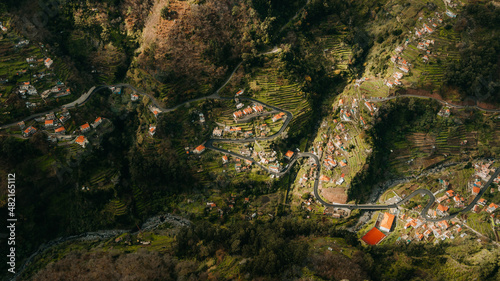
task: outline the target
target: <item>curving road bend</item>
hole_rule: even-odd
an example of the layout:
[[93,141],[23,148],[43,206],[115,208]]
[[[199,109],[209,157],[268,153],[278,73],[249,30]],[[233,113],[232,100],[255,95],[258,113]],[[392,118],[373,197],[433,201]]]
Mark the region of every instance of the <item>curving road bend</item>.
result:
[[[264,137],[257,137],[241,139],[209,139],[205,144],[206,148],[246,160],[251,162],[267,172],[277,176],[281,176],[287,173],[299,158],[307,157],[313,159],[316,164],[316,174],[314,186],[314,195],[319,203],[325,206],[351,209],[378,210],[396,208],[407,202],[416,195],[428,195],[430,199],[421,212],[421,216],[428,221],[438,221],[451,219],[461,213],[466,212],[471,210],[487,189],[493,180],[500,172],[500,168],[496,170],[494,174],[481,191],[468,206],[456,213],[443,217],[435,219],[428,217],[428,211],[435,201],[434,195],[428,189],[420,189],[415,191],[397,203],[388,205],[368,204],[347,204],[329,203],[322,199],[318,191],[321,164],[316,155],[307,152],[297,153],[285,170],[278,172],[273,171],[262,165],[250,157],[246,157],[237,153],[213,146],[214,143],[247,143],[257,141],[271,140],[281,135],[287,128],[293,117],[292,113],[277,107],[270,105],[249,97],[239,97],[240,100],[251,101],[262,105],[275,111],[283,112],[287,115],[282,127],[278,132],[272,135]],[[209,99],[232,100],[230,97],[220,97],[219,92],[228,82],[241,64],[240,62],[234,70],[231,75],[221,87],[211,95],[187,101],[171,108],[166,108],[162,107],[155,97],[148,93],[143,92],[131,85],[127,84],[116,84],[115,87],[126,87],[141,95],[149,97],[152,103],[163,113],[172,112],[188,103]],[[41,116],[58,109],[67,108],[72,108],[87,102],[91,95],[109,87],[105,85],[92,88],[85,94],[75,101],[58,108],[49,111],[35,114],[20,121],[26,121]],[[495,112],[500,112],[500,110],[489,110],[474,106],[462,106],[450,104],[432,97],[426,97],[414,95],[401,95],[380,99],[364,99],[373,102],[381,102],[404,97],[422,98],[433,99],[452,107],[461,108],[472,107],[482,111]],[[4,129],[11,126],[17,125],[17,122],[1,126],[0,129]]]
[[[422,210],[421,215],[426,221],[438,221],[451,219],[461,213],[466,212],[471,210],[487,189],[493,180],[500,172],[500,168],[496,170],[494,174],[481,191],[470,204],[459,212],[443,217],[437,219],[429,218],[427,212],[435,201],[434,195],[428,189],[420,189],[415,191],[397,203],[388,205],[368,204],[340,204],[327,202],[321,198],[318,190],[321,164],[316,155],[307,152],[297,153],[285,169],[279,172],[272,171],[251,158],[218,147],[214,147],[213,143],[247,143],[262,140],[271,140],[282,134],[287,128],[293,117],[292,113],[277,107],[270,105],[249,97],[237,97],[241,100],[251,101],[262,105],[275,111],[283,112],[287,115],[282,127],[278,132],[272,135],[264,137],[257,137],[241,139],[209,139],[205,144],[206,148],[246,160],[250,161],[269,173],[279,176],[283,175],[288,172],[297,160],[304,157],[311,158],[316,162],[316,174],[314,186],[314,195],[319,202],[325,206],[352,209],[377,210],[395,208],[407,202],[416,195],[428,195],[430,199],[428,203]],[[163,113],[172,112],[189,103],[208,99],[231,100],[234,98],[226,97],[221,97],[219,93],[231,79],[242,63],[241,61],[235,68],[223,85],[212,94],[204,97],[189,100],[171,108],[163,108],[156,98],[150,94],[141,91],[129,84],[115,84],[114,87],[125,87],[130,89],[138,94],[149,97],[151,103]],[[63,108],[73,108],[79,105],[85,104],[92,95],[104,89],[110,88],[106,85],[92,87],[89,91],[74,101],[70,103],[49,111],[32,115],[20,121],[26,121]],[[477,106],[468,106],[454,105],[444,101],[431,97],[412,95],[402,95],[378,99],[364,99],[373,102],[381,102],[404,97],[433,99],[448,106],[458,108],[474,108],[488,112],[500,112],[500,110],[485,109]],[[0,130],[8,127],[17,125],[17,122],[0,126]],[[275,52],[276,48],[269,53]]]

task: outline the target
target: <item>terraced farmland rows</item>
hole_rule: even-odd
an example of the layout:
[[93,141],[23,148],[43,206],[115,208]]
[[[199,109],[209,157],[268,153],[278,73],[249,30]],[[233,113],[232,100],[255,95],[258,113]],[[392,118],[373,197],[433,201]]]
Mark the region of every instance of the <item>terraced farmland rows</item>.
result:
[[102,171],[92,177],[89,182],[92,188],[97,187],[105,183],[105,182],[109,183],[109,180],[118,173],[117,172],[117,171],[112,168],[108,168],[108,169]]
[[123,202],[118,199],[114,199],[109,202],[106,208],[106,209],[115,216],[120,216],[125,214],[126,212],[126,206]]

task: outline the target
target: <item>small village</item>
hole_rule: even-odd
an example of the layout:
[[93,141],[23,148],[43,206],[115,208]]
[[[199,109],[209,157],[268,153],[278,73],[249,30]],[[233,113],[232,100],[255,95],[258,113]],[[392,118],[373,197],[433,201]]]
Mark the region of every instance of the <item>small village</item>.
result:
[[[484,184],[490,180],[492,174],[496,171],[496,167],[498,163],[493,160],[484,160],[473,163],[474,173],[471,179],[466,185],[466,189],[469,194],[458,194],[446,179],[439,179],[439,183],[440,189],[433,193],[436,198],[435,202],[429,209],[427,213],[427,218],[433,219],[427,222],[426,218],[421,217],[422,205],[411,207],[413,204],[407,203],[409,209],[404,205],[396,209],[390,209],[389,212],[380,212],[375,220],[375,225],[361,238],[364,242],[370,245],[375,245],[380,243],[388,237],[397,237],[395,241],[407,243],[423,241],[434,243],[448,239],[463,238],[467,236],[466,230],[472,228],[467,224],[467,220],[463,215],[454,217],[450,219],[439,220],[453,214],[449,212],[450,209],[461,210],[474,201],[476,201],[472,209],[472,213],[477,214],[487,214],[487,216],[493,226],[500,226],[500,216],[495,212],[499,207],[500,201],[490,202],[484,198],[476,197],[480,194],[487,192],[491,194],[500,194],[500,186],[497,185],[500,181],[500,175],[491,180],[498,186],[496,188],[492,187],[487,190],[483,189]],[[391,197],[398,201],[405,197],[404,196]]]

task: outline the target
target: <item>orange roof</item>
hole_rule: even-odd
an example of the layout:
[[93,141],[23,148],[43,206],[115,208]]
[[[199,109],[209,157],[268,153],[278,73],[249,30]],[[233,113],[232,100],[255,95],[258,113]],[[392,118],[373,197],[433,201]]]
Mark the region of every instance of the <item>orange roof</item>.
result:
[[288,150],[288,151],[285,155],[285,156],[290,158],[291,157],[293,156],[294,152],[290,150]]
[[478,194],[479,194],[480,190],[480,188],[475,186],[474,186],[472,190],[473,193]]
[[54,121],[52,120],[45,120],[45,125],[48,125],[53,124]]
[[95,120],[95,123],[99,122],[103,119],[100,117],[99,117]]
[[56,129],[55,130],[56,133],[65,131],[65,128],[64,127],[60,127]]
[[439,204],[437,209],[441,211],[446,212],[449,208],[446,206],[442,206],[444,205]]
[[385,214],[384,212],[384,216],[380,225],[380,227],[382,227],[390,230],[392,226],[395,216],[391,214],[386,212]]
[[33,127],[31,126],[29,127],[23,132],[27,134],[32,131],[36,131],[37,130]]
[[321,175],[320,180],[321,181],[330,181],[330,178],[324,175]]
[[156,110],[152,112],[155,114],[153,115],[157,115],[158,113],[158,111]]
[[495,208],[495,209],[499,207],[499,206],[494,203],[491,203],[489,206],[489,208]]
[[90,127],[88,123],[85,124],[80,126],[80,128],[83,129],[81,130],[86,129]]
[[226,161],[228,160],[228,158],[225,154],[223,157],[222,155],[222,159]]
[[87,139],[83,136],[79,136],[78,138],[77,136],[76,142],[79,143],[84,143],[86,140]]
[[203,145],[198,145],[200,146],[196,147],[195,151],[196,149],[196,151],[200,152],[205,149],[205,146]]
[[370,245],[375,245],[379,243],[382,239],[386,237],[386,235],[384,234],[378,229],[374,227],[375,228],[373,228],[361,238],[363,241]]
[[449,190],[445,192],[449,195],[447,196],[451,196],[449,197],[453,196],[454,191],[453,190]]

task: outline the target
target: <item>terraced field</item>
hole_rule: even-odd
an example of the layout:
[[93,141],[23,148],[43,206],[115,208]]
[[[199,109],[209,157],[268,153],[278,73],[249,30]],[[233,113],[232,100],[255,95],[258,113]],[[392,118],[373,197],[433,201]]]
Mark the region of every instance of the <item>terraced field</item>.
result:
[[295,116],[290,125],[290,129],[299,128],[305,123],[312,112],[311,104],[307,101],[300,90],[300,85],[297,83],[284,78],[278,73],[278,62],[272,61],[264,68],[263,68],[254,76],[253,81],[260,89],[252,92],[254,98],[265,103],[290,111]]
[[126,204],[118,199],[114,199],[110,201],[105,208],[106,211],[110,213],[114,216],[120,216],[126,214],[127,210],[127,208]]
[[97,173],[90,178],[89,183],[89,188],[94,189],[105,189],[112,188],[113,184],[109,181],[119,172],[112,168],[108,168]]

